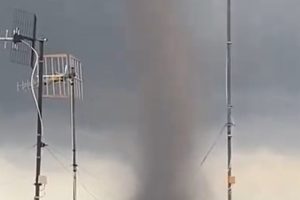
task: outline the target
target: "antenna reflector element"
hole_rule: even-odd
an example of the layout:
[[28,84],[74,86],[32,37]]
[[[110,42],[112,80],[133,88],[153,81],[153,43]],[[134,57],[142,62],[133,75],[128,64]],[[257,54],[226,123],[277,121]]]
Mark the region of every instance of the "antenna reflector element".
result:
[[[44,56],[44,68],[43,83],[44,87],[43,92],[44,92],[43,96],[51,98],[68,98],[71,94],[71,79],[74,78],[75,98],[79,99],[83,99],[83,87],[82,70],[81,61],[72,55],[68,54],[50,54]],[[72,74],[72,69],[74,69],[75,74]]]

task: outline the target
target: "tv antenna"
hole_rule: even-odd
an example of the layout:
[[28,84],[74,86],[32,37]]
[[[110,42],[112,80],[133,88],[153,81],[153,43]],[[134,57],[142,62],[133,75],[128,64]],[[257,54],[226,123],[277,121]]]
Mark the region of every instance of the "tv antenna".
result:
[[[20,9],[16,9],[14,13],[13,24],[13,30],[11,35],[7,29],[4,37],[0,37],[0,41],[4,41],[4,48],[8,47],[7,46],[7,42],[11,42],[11,46],[10,57],[11,61],[19,64],[28,65],[34,68],[34,58],[35,46],[35,42],[39,42],[39,49],[38,62],[38,93],[37,108],[38,112],[37,129],[36,161],[36,165],[35,186],[35,194],[34,199],[37,200],[41,199],[40,192],[40,187],[46,183],[46,177],[41,175],[41,153],[42,147],[45,147],[46,145],[42,140],[43,129],[42,126],[42,102],[43,86],[42,81],[43,71],[44,43],[48,40],[45,38],[36,38],[36,32],[37,20],[36,15]],[[19,44],[24,43],[23,46]]]
[[[44,63],[43,88],[43,97],[47,98],[62,99],[70,99],[70,121],[72,141],[72,157],[73,179],[73,200],[77,200],[77,166],[78,168],[77,160],[76,137],[75,114],[75,99],[83,100],[83,83],[82,66],[80,60],[72,55],[68,54],[48,54],[44,56]],[[26,91],[30,89],[31,85],[29,81],[22,81],[21,83],[17,83],[17,89]],[[36,87],[38,82],[35,82],[34,87]]]
[[232,156],[232,126],[234,125],[232,121],[232,111],[233,105],[232,107],[231,90],[231,49],[232,45],[231,36],[231,0],[227,0],[227,28],[226,59],[226,93],[227,115],[227,125],[226,123],[227,129],[227,155],[228,153],[227,162],[227,190],[228,200],[232,200],[232,185],[235,184],[235,176],[232,176],[232,162],[231,164]]

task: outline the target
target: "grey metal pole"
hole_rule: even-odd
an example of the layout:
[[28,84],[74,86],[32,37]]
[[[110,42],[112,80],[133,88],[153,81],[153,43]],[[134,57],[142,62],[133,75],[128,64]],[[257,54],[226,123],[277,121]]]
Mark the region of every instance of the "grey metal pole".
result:
[[[34,25],[33,30],[32,47],[35,48],[36,36],[37,18],[35,14],[34,16],[33,27]],[[31,54],[32,53],[30,66],[31,66],[32,69],[34,66],[34,53],[32,50]]]
[[227,147],[228,155],[227,166],[227,170],[228,192],[228,200],[232,200],[232,168],[231,164],[232,154],[231,156],[232,150],[232,121],[231,117],[232,113],[231,90],[231,48],[232,44],[231,37],[231,0],[227,0],[227,51],[226,72],[226,88],[227,108]]
[[74,83],[75,75],[76,77],[74,66],[71,67],[70,77],[71,93],[70,97],[71,105],[71,125],[72,137],[72,141],[73,165],[72,163],[73,169],[73,200],[76,200],[77,198],[77,169],[76,152],[76,144],[75,125],[75,98],[74,91],[75,93]]
[[39,73],[38,98],[38,106],[40,114],[40,116],[38,113],[37,130],[37,136],[36,155],[36,168],[35,187],[35,195],[34,200],[39,200],[40,196],[40,189],[41,183],[40,185],[39,180],[41,169],[41,150],[45,145],[42,141],[42,126],[41,121],[42,113],[42,109],[43,81],[43,73],[44,53],[44,44],[45,40],[43,39],[39,41]]

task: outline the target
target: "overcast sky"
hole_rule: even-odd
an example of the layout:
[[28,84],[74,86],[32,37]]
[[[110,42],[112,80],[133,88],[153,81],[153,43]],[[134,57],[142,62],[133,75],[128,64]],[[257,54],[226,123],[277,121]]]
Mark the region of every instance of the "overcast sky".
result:
[[[77,104],[77,115],[80,176],[79,198],[84,199],[96,199],[84,190],[84,184],[97,199],[122,200],[134,200],[139,192],[141,185],[140,169],[143,145],[140,129],[141,107],[143,103],[141,96],[141,77],[145,76],[145,69],[150,71],[161,64],[158,60],[160,44],[151,42],[151,37],[169,38],[163,34],[173,32],[164,27],[166,19],[172,20],[182,35],[175,47],[185,47],[187,56],[183,56],[187,61],[182,65],[188,65],[188,82],[189,94],[193,115],[193,123],[190,136],[193,141],[191,153],[194,162],[199,164],[203,155],[225,122],[225,44],[226,12],[225,1],[217,0],[198,0],[173,1],[167,0],[147,2],[146,0],[117,0],[104,1],[88,0],[40,0],[3,0],[0,9],[0,31],[3,36],[5,28],[11,29],[14,8],[20,8],[37,14],[38,22],[38,35],[48,37],[45,49],[45,53],[71,53],[82,61],[84,72],[84,101]],[[234,198],[249,200],[284,199],[290,200],[300,198],[300,192],[296,185],[300,182],[298,171],[300,164],[300,159],[298,147],[300,111],[299,68],[300,33],[299,16],[300,2],[295,0],[267,0],[233,1],[232,27],[233,39],[233,117],[235,122],[233,148],[233,172],[237,177],[237,183],[233,189]],[[0,80],[0,150],[0,197],[13,200],[33,199],[33,193],[36,117],[36,110],[30,93],[16,91],[16,81],[29,79],[31,71],[29,67],[11,63],[9,59],[9,51],[0,48],[1,67]],[[50,149],[62,163],[57,162],[46,149],[44,153],[43,172],[49,178],[44,199],[71,198],[70,154],[69,107],[68,103],[61,100],[44,100],[45,139]],[[200,171],[195,170],[195,175],[212,199],[226,198],[226,139],[224,135]],[[172,11],[165,16],[160,13]],[[171,61],[175,54],[170,53]],[[159,87],[159,82],[153,85]]]

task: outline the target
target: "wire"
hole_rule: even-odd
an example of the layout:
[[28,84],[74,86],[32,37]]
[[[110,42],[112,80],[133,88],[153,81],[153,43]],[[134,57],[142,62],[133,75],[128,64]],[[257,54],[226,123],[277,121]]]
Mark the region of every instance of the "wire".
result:
[[[49,147],[51,146],[47,146],[46,149],[56,161],[60,164],[62,168],[70,174],[71,174],[68,167],[58,158],[58,154],[59,155],[66,160],[67,160],[61,152],[57,151],[57,149],[53,148],[53,147],[51,144],[52,148]],[[97,199],[97,198],[94,194],[87,190],[87,188],[79,179],[78,181],[82,189],[84,189],[93,199]],[[88,175],[95,180],[98,180],[95,175],[91,173],[86,169],[82,167],[82,164],[80,167],[80,170],[86,172],[84,173]],[[80,173],[78,173],[78,176],[81,176]]]
[[96,195],[89,191],[84,183],[80,181],[78,181],[82,189],[86,191],[88,195],[89,194],[94,200],[99,200],[96,196]]
[[50,148],[51,148],[51,150],[54,154],[58,155],[62,158],[65,159],[63,160],[69,162],[69,158],[67,158],[64,154],[64,153],[57,149],[59,148],[51,143],[49,145],[49,141],[47,147]]
[[66,172],[71,173],[69,170],[69,168],[61,161],[49,147],[50,146],[46,146],[46,149],[55,160],[56,161],[57,161]]
[[214,141],[209,148],[202,160],[200,164],[200,167],[202,167],[210,154],[215,147],[218,141],[222,135],[226,126],[228,125],[226,124],[224,124],[221,129]]
[[23,40],[21,42],[31,48],[31,49],[35,54],[36,58],[33,70],[32,71],[30,82],[31,84],[31,90],[32,94],[35,104],[38,114],[41,125],[41,132],[44,133],[44,125],[40,109],[39,108],[38,102],[34,89],[34,83],[33,85],[34,75],[38,65],[38,60],[39,56],[36,50],[27,42]]
[[[69,175],[72,175],[68,168],[55,154],[49,147],[48,145],[46,148],[46,149],[55,160],[55,161],[59,163],[62,168],[67,172],[68,172]],[[82,181],[78,180],[78,182],[82,189],[88,194],[95,200],[99,200],[99,198],[97,198],[95,194],[94,194],[90,191],[87,189],[87,187]]]

